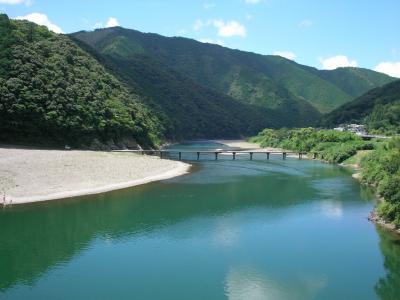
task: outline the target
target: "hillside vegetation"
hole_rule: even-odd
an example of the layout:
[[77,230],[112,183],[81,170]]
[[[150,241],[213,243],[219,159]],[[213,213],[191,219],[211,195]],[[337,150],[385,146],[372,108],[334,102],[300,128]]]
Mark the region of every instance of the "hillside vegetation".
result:
[[165,136],[173,140],[200,138],[232,138],[253,135],[263,128],[268,127],[294,126],[298,124],[309,124],[308,117],[318,118],[320,114],[311,107],[309,112],[294,106],[287,107],[284,112],[278,112],[271,109],[253,106],[239,101],[198,84],[192,79],[145,55],[138,54],[127,60],[118,56],[112,56],[101,54],[86,44],[76,40],[78,44],[95,57],[110,71],[127,84],[130,89],[141,95],[143,100],[162,121],[163,125],[166,129]]
[[326,127],[331,127],[343,123],[362,123],[366,124],[369,131],[378,133],[391,134],[396,134],[400,133],[400,80],[390,83],[378,88],[373,89],[360,97],[338,108],[327,115],[323,116],[319,124]]
[[[82,47],[91,47],[93,54],[111,71],[133,89],[140,92],[149,105],[159,113],[163,113],[170,126],[168,132],[175,133],[177,137],[191,138],[248,136],[256,133],[263,128],[268,127],[278,128],[284,126],[305,126],[310,125],[312,121],[320,117],[320,113],[307,102],[296,97],[285,89],[274,84],[271,80],[264,76],[260,82],[264,90],[253,90],[250,85],[259,80],[250,70],[246,74],[248,82],[239,89],[232,88],[229,94],[219,90],[212,85],[202,82],[146,52],[143,46],[132,40],[121,36],[116,38],[112,44],[106,45],[101,50],[92,43],[87,43],[82,37],[83,32],[72,35],[75,40],[80,41]],[[108,33],[107,29],[93,32],[94,33]],[[256,95],[260,99],[252,101]],[[193,119],[197,122],[186,122]],[[202,124],[208,124],[208,129]],[[202,68],[194,66],[196,70]],[[217,73],[222,70],[213,70]]]
[[[277,56],[263,55],[231,49],[211,44],[201,43],[194,40],[183,38],[169,38],[154,34],[148,34],[119,27],[105,29],[101,29],[90,32],[76,32],[73,36],[90,45],[103,54],[109,56],[118,57],[124,61],[128,61],[138,55],[145,55],[194,80],[205,87],[211,88],[218,92],[232,97],[242,102],[278,111],[283,110],[289,105],[308,109],[307,104],[311,105],[323,113],[328,112],[360,95],[370,89],[395,80],[386,75],[366,69],[344,68],[332,71],[322,71],[298,64],[293,61]],[[311,115],[308,120],[313,120]]]
[[316,157],[329,162],[336,163],[340,163],[356,154],[358,150],[370,150],[374,148],[374,144],[370,142],[365,142],[358,136],[349,132],[343,132],[332,130],[318,130],[313,128],[283,129],[276,130],[270,129],[265,129],[256,136],[251,138],[249,141],[260,144],[261,147],[276,147],[294,151],[312,153],[316,154]]
[[65,36],[52,33],[45,28],[26,21],[12,21],[5,15],[0,15],[0,130],[0,141],[12,143],[29,143],[62,146],[66,144],[78,147],[94,147],[100,148],[140,144],[144,146],[154,146],[159,142],[163,130],[157,118],[142,104],[137,96],[129,92],[125,86],[109,73],[94,59]]
[[[135,147],[139,144],[145,147],[155,147],[164,140],[176,140],[202,138],[233,138],[254,135],[263,128],[300,127],[308,126],[321,117],[321,111],[329,111],[334,106],[347,101],[361,90],[393,80],[388,76],[368,70],[354,69],[342,69],[339,74],[320,71],[277,56],[267,56],[235,50],[182,38],[168,38],[153,34],[146,34],[118,27],[87,32],[79,32],[69,36],[52,33],[45,28],[26,21],[11,20],[5,15],[0,15],[0,143],[23,143],[62,146],[66,144],[76,147],[107,149],[126,146]],[[349,83],[340,82],[334,78],[343,76],[345,72]],[[383,114],[393,107],[382,107]]]

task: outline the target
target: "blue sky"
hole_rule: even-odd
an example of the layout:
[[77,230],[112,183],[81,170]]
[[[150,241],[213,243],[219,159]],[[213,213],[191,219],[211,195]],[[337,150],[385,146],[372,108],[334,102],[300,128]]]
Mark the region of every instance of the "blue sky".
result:
[[146,32],[153,32],[168,36],[182,36],[206,42],[218,43],[228,47],[264,54],[278,54],[293,59],[299,63],[321,68],[330,69],[340,66],[356,66],[374,69],[400,77],[400,0],[318,0],[177,0],[137,0],[129,1],[115,0],[111,1],[79,0],[60,1],[48,0],[0,0],[0,11],[7,13],[11,18],[22,17],[46,25],[55,31],[61,31],[65,33],[117,25]]

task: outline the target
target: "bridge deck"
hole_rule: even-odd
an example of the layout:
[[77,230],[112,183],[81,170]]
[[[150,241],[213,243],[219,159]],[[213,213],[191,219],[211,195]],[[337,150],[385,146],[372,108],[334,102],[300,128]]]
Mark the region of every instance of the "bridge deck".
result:
[[261,149],[247,150],[223,150],[219,149],[215,150],[202,150],[198,149],[190,150],[182,150],[178,149],[170,150],[167,149],[163,150],[115,150],[112,152],[134,153],[154,155],[160,156],[162,158],[169,154],[169,155],[174,154],[178,156],[179,160],[181,160],[183,154],[192,154],[197,155],[197,160],[199,160],[201,154],[214,154],[216,161],[219,154],[227,154],[232,155],[232,159],[235,160],[237,155],[244,154],[248,154],[251,161],[254,154],[266,154],[268,160],[270,155],[282,155],[282,159],[286,159],[287,155],[294,154],[298,155],[298,158],[301,159],[303,155],[307,155],[307,152],[282,151],[269,151]]

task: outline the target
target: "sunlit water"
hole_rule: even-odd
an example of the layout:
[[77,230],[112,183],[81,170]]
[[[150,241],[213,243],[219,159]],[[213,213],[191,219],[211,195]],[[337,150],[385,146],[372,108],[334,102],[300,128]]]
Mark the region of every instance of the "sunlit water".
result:
[[[398,299],[400,294],[400,243],[396,236],[377,228],[366,219],[374,204],[370,191],[361,188],[345,169],[315,161],[282,158],[278,155],[267,161],[265,155],[259,154],[251,162],[246,155],[233,162],[230,156],[221,156],[218,161],[204,155],[191,174],[170,180],[96,196],[7,208],[0,211],[0,299]],[[203,144],[178,146],[183,149],[216,146]]]

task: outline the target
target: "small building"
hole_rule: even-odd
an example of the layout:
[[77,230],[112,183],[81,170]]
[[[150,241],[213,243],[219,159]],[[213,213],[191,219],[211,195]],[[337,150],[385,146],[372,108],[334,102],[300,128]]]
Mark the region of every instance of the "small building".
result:
[[357,124],[341,124],[334,128],[334,130],[341,131],[347,131],[352,132],[358,135],[367,135],[368,133],[365,127],[365,125]]

